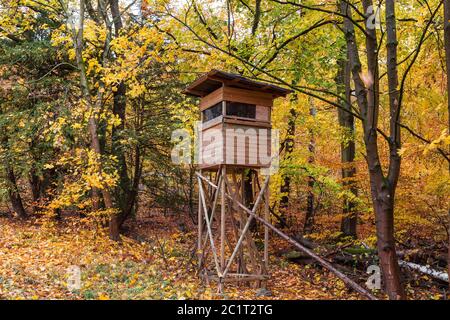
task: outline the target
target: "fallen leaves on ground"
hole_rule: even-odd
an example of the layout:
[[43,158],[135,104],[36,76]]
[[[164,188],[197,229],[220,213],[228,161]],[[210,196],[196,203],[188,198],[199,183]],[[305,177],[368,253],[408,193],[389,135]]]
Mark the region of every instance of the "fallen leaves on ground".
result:
[[[75,219],[67,219],[59,224],[58,228],[51,232],[34,221],[19,222],[0,217],[0,299],[97,299],[101,300],[116,299],[256,299],[361,299],[359,295],[347,289],[343,283],[332,274],[317,267],[296,265],[274,255],[271,259],[271,277],[267,284],[272,296],[257,296],[258,289],[245,286],[227,285],[224,295],[216,295],[216,285],[205,286],[197,276],[191,257],[195,237],[194,233],[182,233],[174,228],[157,228],[158,222],[138,226],[141,234],[135,234],[131,237],[123,236],[120,243],[112,242],[101,231],[94,232]],[[74,265],[81,268],[81,289],[72,292],[68,290],[67,281],[68,277],[67,268]]]

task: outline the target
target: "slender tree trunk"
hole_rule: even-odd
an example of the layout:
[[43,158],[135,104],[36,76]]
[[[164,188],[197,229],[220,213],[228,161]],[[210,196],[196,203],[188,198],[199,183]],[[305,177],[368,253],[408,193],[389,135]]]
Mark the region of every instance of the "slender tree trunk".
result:
[[[113,154],[118,158],[119,174],[119,185],[116,189],[116,199],[120,208],[120,212],[111,218],[110,225],[110,238],[118,238],[118,231],[122,225],[130,215],[134,206],[137,196],[137,189],[140,177],[140,174],[134,178],[138,180],[135,188],[136,181],[135,180],[131,186],[131,181],[129,177],[124,149],[120,142],[120,136],[125,128],[126,116],[126,93],[127,89],[125,83],[121,81],[118,85],[116,92],[114,92],[113,113],[120,118],[121,122],[120,125],[113,129],[112,136],[112,142]],[[115,36],[118,37],[123,27],[123,24],[118,0],[109,0],[110,8],[115,31]],[[136,155],[138,163],[140,160],[139,150],[137,150]],[[139,163],[135,169],[136,172],[140,172]]]
[[15,174],[13,169],[11,165],[7,159],[5,165],[9,185],[8,188],[8,193],[12,207],[13,211],[16,213],[19,218],[24,219],[28,216],[24,208],[22,200],[18,188]]
[[[90,115],[88,121],[88,128],[91,139],[91,150],[98,155],[98,171],[102,172],[101,155],[101,149],[98,135],[96,119],[95,117],[97,109],[92,100],[86,73],[85,64],[82,56],[83,50],[84,17],[85,13],[85,4],[84,0],[80,0],[79,7],[80,7],[79,14],[80,13],[78,30],[74,30],[74,42],[77,66],[80,74],[80,85],[84,101],[86,102],[90,109]],[[113,202],[109,191],[105,185],[101,190],[104,202],[107,209],[113,209]],[[92,188],[92,194],[94,206],[94,209],[99,207],[99,190],[96,188]]]
[[291,183],[291,179],[289,174],[285,174],[282,179],[283,179],[282,183],[280,187],[280,192],[282,195],[280,201],[280,213],[282,218],[286,220],[287,212],[289,207],[290,187]]
[[135,208],[136,202],[138,198],[139,184],[142,174],[142,166],[140,146],[135,146],[135,154],[134,173],[133,182],[131,186],[124,212],[120,217],[119,226],[120,226],[125,222],[127,218],[131,216],[134,208]]
[[112,152],[117,157],[119,172],[119,184],[115,191],[115,197],[120,210],[120,212],[111,217],[110,224],[110,237],[115,238],[119,237],[117,233],[121,226],[128,216],[130,203],[131,201],[131,208],[134,204],[134,193],[130,188],[130,183],[124,149],[124,147],[120,142],[120,137],[125,127],[125,113],[126,103],[125,101],[126,87],[124,83],[120,83],[117,90],[114,94],[113,113],[121,119],[121,124],[112,130]]
[[[395,194],[400,173],[401,163],[401,158],[398,152],[401,147],[400,112],[399,97],[399,89],[397,53],[398,41],[397,37],[396,22],[395,0],[386,0],[386,8],[385,12],[386,18],[387,48],[387,70],[389,94],[390,126],[389,146],[390,152],[388,174],[387,172],[388,193],[386,196],[388,204],[385,218],[387,222],[386,230],[388,242],[383,242],[382,237],[379,246],[379,250],[383,250],[387,256],[388,254],[389,264],[385,267],[389,274],[384,276],[388,278],[392,276],[390,283],[392,293],[397,296],[394,298],[406,299],[406,294],[401,284],[400,273],[395,247],[394,228],[394,214]],[[386,184],[386,180],[382,184]]]
[[[254,201],[254,187],[253,182],[255,174],[253,170],[252,169],[248,169],[246,173],[244,175],[243,193],[244,197],[244,203],[246,207],[250,209],[253,207]],[[257,222],[254,220],[252,220],[250,226],[250,230],[252,231],[256,231],[257,227]]]
[[36,148],[34,140],[32,140],[29,145],[29,152],[33,160],[33,164],[30,170],[28,179],[29,181],[33,203],[32,208],[33,206],[33,210],[35,213],[38,209],[37,203],[39,202],[41,195],[42,182],[40,178],[37,174],[35,164],[39,162],[39,158],[40,154],[36,154]]
[[251,208],[253,204],[254,200],[253,192],[253,171],[250,169],[245,173],[244,178],[244,203],[246,207]]
[[[348,51],[358,104],[363,122],[364,137],[370,181],[372,199],[376,218],[377,246],[381,269],[387,294],[390,299],[405,299],[406,295],[400,279],[400,270],[395,249],[394,226],[394,204],[395,190],[399,174],[400,164],[398,153],[391,148],[399,142],[399,136],[396,135],[397,129],[391,125],[389,141],[390,145],[389,170],[388,177],[384,176],[379,154],[377,135],[378,131],[379,94],[378,47],[376,32],[375,28],[366,27],[366,50],[368,73],[363,77],[354,28],[350,19],[343,19]],[[392,59],[392,55],[397,53],[391,50],[395,33],[395,12],[393,6],[387,5],[386,13],[388,34],[388,44],[389,58]],[[341,6],[342,13],[351,17],[350,6],[343,0]],[[369,7],[373,5],[372,0],[363,0],[364,12],[368,12]],[[390,105],[391,118],[399,114],[399,109]],[[389,86],[394,83],[392,70],[390,70]],[[390,95],[390,102],[395,100]]]
[[195,168],[192,164],[189,167],[189,177],[188,194],[188,198],[189,214],[191,218],[194,223],[197,221],[195,221],[194,194],[195,186],[194,182],[195,172]]
[[38,209],[38,205],[36,204],[40,201],[41,193],[41,182],[38,176],[36,175],[35,170],[31,169],[29,177],[29,182],[31,190],[33,203],[33,210],[35,213]]
[[[295,145],[295,141],[296,121],[297,113],[295,109],[291,108],[289,114],[288,126],[287,131],[287,137],[284,143],[284,158],[286,161],[290,161]],[[289,198],[291,181],[290,174],[285,174],[283,177],[283,181],[280,190],[282,196],[280,200],[280,213],[283,220],[286,220],[286,215],[289,205]],[[297,99],[296,97],[291,100],[296,101]]]
[[260,21],[261,13],[261,0],[255,0],[255,5],[254,18],[252,26],[252,32],[251,30],[252,35],[255,35]]
[[347,58],[338,61],[339,68],[338,75],[336,79],[338,90],[341,96],[345,97],[345,101],[338,101],[342,108],[338,110],[338,120],[341,127],[345,129],[346,138],[351,137],[348,141],[346,140],[341,143],[341,154],[342,174],[343,184],[344,188],[352,193],[351,197],[345,196],[343,200],[343,216],[341,222],[341,231],[344,236],[355,238],[357,237],[357,212],[355,212],[355,203],[352,197],[357,197],[358,193],[354,180],[356,173],[356,169],[354,165],[355,154],[356,150],[355,146],[354,135],[355,130],[354,123],[354,117],[351,111],[351,88],[350,84],[351,76],[350,65]]
[[8,152],[8,138],[6,132],[2,132],[3,136],[1,141],[3,148],[6,152],[3,156],[4,158],[4,167],[6,175],[6,179],[8,183],[7,190],[8,188],[8,194],[12,208],[12,210],[16,213],[19,218],[24,219],[28,216],[24,208],[22,199],[17,185],[17,181],[16,177]]
[[[450,135],[450,3],[448,0],[444,0],[444,31],[445,53],[446,58],[447,78],[447,94],[448,116],[448,129]],[[450,236],[448,242],[448,274],[450,280]],[[448,210],[448,225],[449,223],[448,230],[450,235],[450,207]],[[450,171],[450,165],[449,167],[449,173]]]
[[[313,176],[308,176],[307,181],[308,186],[307,199],[307,203],[305,219],[304,227],[303,232],[305,234],[311,233],[313,229],[314,225],[315,211],[315,196],[314,192],[315,180]],[[314,130],[310,129],[310,141],[308,147],[309,154],[308,163],[309,165],[313,165],[315,162],[315,145],[316,147],[315,139]],[[314,117],[316,116],[316,109],[311,98],[310,105],[310,109],[309,111],[311,116]]]

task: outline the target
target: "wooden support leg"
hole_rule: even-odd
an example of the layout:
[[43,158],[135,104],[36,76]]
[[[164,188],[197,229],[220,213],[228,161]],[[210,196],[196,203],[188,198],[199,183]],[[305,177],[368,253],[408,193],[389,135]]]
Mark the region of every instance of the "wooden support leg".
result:
[[[198,263],[198,267],[201,268],[201,263],[203,252],[202,254],[203,246],[202,240],[203,238],[203,213],[201,197],[199,191],[198,211],[198,238],[197,249]],[[200,170],[199,174],[202,174],[202,171]],[[199,187],[200,189],[200,184]]]
[[[221,175],[222,173],[221,186],[221,213],[220,226],[221,242],[220,240],[221,245],[220,249],[221,255],[221,272],[223,275],[225,268],[225,255],[226,233],[225,235],[226,229],[226,208],[225,185],[226,169],[223,165]],[[219,280],[219,293],[223,293],[223,280],[221,277]]]
[[[211,226],[215,217],[216,206],[217,202],[219,193],[220,190],[213,189],[214,192],[212,193],[210,198],[214,199],[213,200],[210,209],[209,222]],[[208,258],[207,257],[208,252],[207,247],[208,233],[206,233],[203,237],[203,241],[201,245],[203,249],[201,253],[199,266],[202,267],[203,263],[203,261]],[[219,174],[217,178],[217,185],[220,185],[220,182],[222,178]],[[202,227],[202,229],[207,222],[206,219]],[[203,186],[203,181],[198,183],[202,183],[202,188],[205,189]]]
[[[269,247],[269,229],[267,225],[264,225],[264,262],[265,272],[268,272],[269,268],[269,255],[268,251]],[[270,197],[270,190],[268,186],[265,190],[264,194],[265,200],[264,213],[264,217],[265,221],[270,221],[269,203]],[[267,281],[263,281],[262,283],[262,287],[266,288],[267,286]]]
[[211,248],[213,255],[217,273],[220,277],[222,274],[222,270],[221,272],[219,260],[217,256],[216,248],[211,228],[211,224],[210,219],[208,215],[207,206],[205,201],[205,197],[203,187],[201,182],[201,178],[199,176],[199,190],[201,198],[203,211],[205,220],[206,220],[207,231],[209,236]]

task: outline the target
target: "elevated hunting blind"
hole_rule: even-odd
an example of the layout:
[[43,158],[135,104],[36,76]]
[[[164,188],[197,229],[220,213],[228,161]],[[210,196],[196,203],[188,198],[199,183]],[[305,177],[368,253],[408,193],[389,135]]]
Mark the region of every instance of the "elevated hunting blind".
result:
[[198,79],[183,92],[190,95],[200,97],[201,122],[199,160],[201,169],[217,169],[219,165],[240,166],[258,168],[270,166],[271,144],[271,109],[275,98],[285,96],[290,92],[289,90],[273,85],[247,79],[241,76],[216,70],[212,70]]
[[[198,228],[198,263],[200,275],[207,281],[218,281],[219,292],[222,292],[224,282],[233,281],[244,283],[255,281],[259,287],[265,286],[268,275],[268,251],[269,229],[264,225],[261,247],[253,238],[254,233],[262,231],[251,227],[255,215],[259,215],[269,222],[269,174],[265,177],[264,182],[260,181],[261,169],[270,167],[272,159],[272,136],[271,111],[274,99],[285,96],[291,91],[274,85],[255,81],[236,75],[216,70],[212,70],[199,78],[186,88],[184,93],[200,98],[201,123],[198,142],[198,168],[197,177],[199,185]],[[216,214],[216,208],[220,206],[220,214]]]

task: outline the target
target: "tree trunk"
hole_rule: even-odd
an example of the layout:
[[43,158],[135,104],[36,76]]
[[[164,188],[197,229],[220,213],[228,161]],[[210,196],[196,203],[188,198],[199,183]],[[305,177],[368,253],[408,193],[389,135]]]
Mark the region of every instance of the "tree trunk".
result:
[[139,183],[141,179],[142,173],[142,169],[141,154],[139,146],[136,146],[135,151],[135,156],[134,173],[133,182],[131,186],[130,191],[128,195],[127,201],[123,215],[121,215],[120,219],[120,223],[119,227],[125,222],[127,218],[131,216],[136,204],[137,198],[138,200]]
[[38,204],[39,200],[40,202],[41,192],[41,182],[39,178],[36,174],[34,169],[32,169],[29,176],[29,182],[31,190],[33,203],[33,212],[37,212],[39,207]]
[[339,125],[345,129],[346,138],[351,137],[348,141],[346,140],[341,143],[341,155],[342,173],[343,187],[352,193],[352,197],[344,196],[343,203],[343,216],[341,222],[341,231],[343,236],[357,238],[357,212],[355,212],[355,202],[351,199],[359,194],[355,184],[354,178],[356,174],[356,169],[354,165],[355,153],[356,151],[354,137],[355,130],[354,123],[354,117],[351,111],[351,87],[350,83],[351,77],[350,65],[347,58],[338,60],[339,71],[336,80],[339,95],[346,98],[337,102],[342,106],[338,110],[338,117]]
[[405,299],[406,295],[403,287],[401,284],[400,270],[396,253],[394,233],[394,214],[395,194],[398,180],[400,175],[401,158],[397,151],[401,148],[400,115],[399,92],[397,48],[398,44],[396,26],[395,0],[386,0],[386,9],[385,13],[386,17],[387,47],[387,70],[389,94],[390,126],[389,149],[390,149],[389,166],[387,176],[387,181],[383,181],[383,185],[388,184],[387,194],[383,194],[388,205],[382,209],[385,222],[381,226],[386,238],[380,237],[379,251],[383,249],[383,254],[387,256],[380,261],[387,265],[383,268],[387,286],[390,286],[391,298],[398,299]]
[[8,195],[11,203],[12,209],[17,215],[19,218],[24,219],[28,216],[24,208],[22,199],[17,185],[17,181],[11,161],[8,150],[8,137],[6,132],[2,132],[2,137],[1,141],[3,148],[6,152],[3,156],[4,158],[4,167],[6,175]]
[[[450,5],[449,1],[444,1],[444,31],[445,53],[446,58],[447,78],[447,94],[448,116],[448,129],[450,135]],[[450,280],[450,236],[448,242],[448,274]],[[448,210],[448,225],[449,223],[448,230],[450,235],[450,207]],[[449,173],[450,171],[450,165],[449,167]]]
[[[378,47],[376,32],[375,28],[366,27],[366,50],[368,73],[362,78],[362,69],[357,46],[354,27],[350,19],[344,19],[344,28],[351,67],[359,109],[362,118],[367,162],[369,170],[371,193],[376,220],[377,240],[377,248],[386,291],[390,299],[405,299],[406,295],[400,280],[400,270],[396,256],[394,232],[394,197],[400,166],[399,158],[397,152],[391,147],[399,142],[399,133],[396,128],[396,123],[391,120],[391,124],[389,141],[390,145],[389,170],[388,177],[384,176],[379,154],[377,135],[378,128],[379,96]],[[392,55],[396,55],[396,51],[392,51],[393,39],[395,35],[395,13],[392,3],[386,5],[387,29],[389,33],[388,38],[388,45],[389,56],[388,63],[392,63]],[[341,9],[343,14],[351,18],[351,12],[350,7],[345,1],[341,1]],[[368,12],[369,7],[373,5],[373,0],[363,0],[364,12]],[[391,103],[390,108],[390,118],[397,116],[400,108],[395,108]],[[395,75],[391,72],[395,69],[390,65],[388,72],[390,73],[389,85],[395,83]],[[390,102],[394,101],[390,94]]]
[[195,167],[191,164],[189,167],[189,176],[188,195],[188,200],[189,214],[194,224],[195,222],[196,224],[194,209],[195,211],[194,202],[195,178]]
[[[125,82],[121,82],[114,93],[113,110],[113,114],[119,117],[121,121],[120,125],[113,129],[112,134],[112,152],[118,158],[119,174],[119,184],[116,190],[116,199],[121,211],[111,218],[110,225],[110,238],[117,238],[119,230],[121,226],[131,214],[137,197],[137,191],[140,175],[136,176],[138,180],[133,182],[133,187],[129,178],[124,148],[119,141],[122,133],[125,128],[126,116],[126,92],[127,90]],[[123,26],[118,0],[109,0],[111,15],[113,19],[115,32],[115,36],[118,37]],[[136,152],[137,161],[140,162],[139,151]],[[137,163],[136,172],[141,172]]]
[[[253,206],[254,202],[254,188],[253,183],[254,177],[254,173],[252,169],[247,169],[243,176],[244,180],[243,188],[244,202],[245,206],[251,210]],[[250,230],[252,231],[256,231],[257,227],[257,222],[254,220],[252,220],[250,226]]]
[[5,166],[7,173],[7,177],[9,185],[8,188],[8,193],[12,207],[13,211],[16,213],[19,218],[24,219],[28,216],[24,208],[21,196],[20,195],[18,188],[15,174],[13,169],[8,159],[7,161],[6,159]]
[[[308,176],[307,179],[308,188],[307,197],[307,205],[306,210],[305,221],[303,231],[304,234],[308,234],[312,232],[314,224],[315,212],[315,193],[314,195],[315,178],[312,176]],[[313,165],[315,161],[315,141],[314,130],[310,129],[310,141],[308,147],[309,154],[308,163],[309,165]],[[310,109],[309,111],[311,116],[314,117],[316,116],[316,109],[314,105],[312,99],[310,102]]]
[[[101,155],[101,149],[98,136],[96,119],[95,119],[97,108],[92,101],[91,93],[89,87],[84,60],[82,55],[83,51],[83,40],[84,26],[85,4],[84,0],[80,0],[79,5],[80,8],[79,13],[79,21],[78,30],[74,29],[74,42],[77,66],[80,73],[80,85],[83,98],[91,110],[89,119],[88,120],[88,128],[91,139],[91,150],[98,155],[98,171],[102,172]],[[101,191],[105,205],[107,209],[112,209],[113,205],[112,198],[107,186],[104,186]],[[94,210],[99,207],[99,190],[96,188],[92,188],[92,193]],[[114,238],[118,240],[118,237]]]
[[261,1],[263,0],[255,0],[254,21],[253,19],[253,21],[251,33],[253,36],[255,35],[260,21],[261,13]]
[[[286,161],[290,161],[295,144],[295,138],[296,121],[297,113],[295,109],[291,107],[289,116],[287,132],[287,137],[284,143],[284,158]],[[291,181],[290,174],[285,174],[283,177],[283,181],[280,188],[280,192],[282,196],[280,200],[280,213],[282,218],[286,221],[286,216],[287,210],[289,206],[289,201],[290,187]],[[291,100],[294,102],[297,98],[295,97]]]
[[253,191],[253,171],[250,169],[245,173],[244,178],[244,204],[249,208],[251,208],[253,204],[254,200]]

